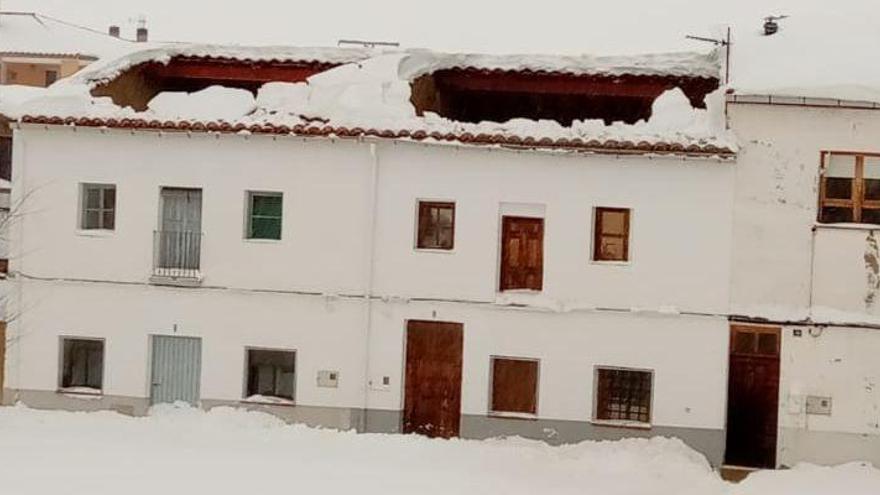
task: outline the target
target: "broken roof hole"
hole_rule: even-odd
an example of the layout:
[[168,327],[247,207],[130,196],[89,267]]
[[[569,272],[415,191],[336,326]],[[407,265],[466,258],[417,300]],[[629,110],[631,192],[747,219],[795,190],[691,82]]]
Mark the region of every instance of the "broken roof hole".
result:
[[584,75],[522,71],[506,71],[459,68],[441,70],[418,77],[412,83],[412,102],[420,116],[429,111],[455,121],[477,123],[484,121],[503,122],[518,118],[533,120],[552,120],[569,127],[575,120],[602,120],[607,125],[617,121],[629,124],[650,119],[654,100],[667,90],[677,87],[682,90],[694,108],[705,108],[705,96],[720,87],[718,78],[703,77],[642,75]]
[[166,63],[156,62],[146,62],[133,66],[114,79],[96,86],[92,91],[92,96],[109,96],[117,106],[129,106],[138,111],[145,110],[150,100],[158,94],[164,92],[196,92],[212,86],[245,89],[255,94],[262,85],[268,82],[301,82],[313,75],[335,67],[340,64],[312,61],[255,61],[209,57],[193,57],[175,56]]

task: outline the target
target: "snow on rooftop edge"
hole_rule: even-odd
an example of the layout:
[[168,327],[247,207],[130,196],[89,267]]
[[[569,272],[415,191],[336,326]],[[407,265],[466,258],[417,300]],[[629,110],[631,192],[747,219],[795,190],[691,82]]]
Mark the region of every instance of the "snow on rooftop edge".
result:
[[714,50],[709,52],[683,52],[661,53],[621,56],[598,56],[586,54],[575,56],[547,55],[497,55],[454,53],[441,53],[424,50],[410,50],[409,55],[400,65],[400,74],[402,78],[410,80],[431,72],[447,69],[467,69],[544,72],[580,75],[611,75],[668,76],[719,78],[721,67],[718,52]]
[[86,84],[92,87],[99,83],[113,79],[128,69],[137,65],[150,62],[167,63],[174,57],[194,57],[221,58],[245,61],[311,62],[335,64],[343,64],[355,62],[368,58],[378,51],[366,48],[332,47],[248,46],[181,43],[169,43],[143,50],[130,52],[118,58],[99,62],[91,65],[68,79],[73,84]]

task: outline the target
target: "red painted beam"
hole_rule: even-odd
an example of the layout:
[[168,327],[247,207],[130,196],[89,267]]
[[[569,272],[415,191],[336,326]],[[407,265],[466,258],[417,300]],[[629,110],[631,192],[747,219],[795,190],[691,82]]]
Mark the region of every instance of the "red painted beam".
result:
[[680,86],[688,92],[690,88],[707,92],[717,87],[718,83],[710,79],[699,79],[695,80],[680,78],[648,76],[582,76],[567,74],[548,74],[480,71],[476,70],[445,70],[436,72],[434,76],[439,87],[454,90],[525,93],[538,94],[591,95],[654,98],[671,87]]
[[161,79],[168,78],[176,78],[202,80],[257,82],[299,82],[304,81],[309,77],[335,66],[331,64],[302,62],[291,63],[287,62],[257,62],[202,59],[173,59],[167,64],[157,64],[147,69],[150,75]]

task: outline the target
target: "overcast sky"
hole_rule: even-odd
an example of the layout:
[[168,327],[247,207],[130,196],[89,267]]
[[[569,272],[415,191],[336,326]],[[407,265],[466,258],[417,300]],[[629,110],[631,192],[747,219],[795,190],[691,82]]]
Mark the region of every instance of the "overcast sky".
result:
[[874,29],[880,29],[880,0],[548,0],[526,1],[506,0],[256,0],[236,1],[210,0],[0,0],[2,10],[34,11],[103,30],[112,23],[122,26],[124,36],[132,36],[138,17],[145,16],[152,40],[162,40],[249,44],[334,45],[341,38],[397,41],[408,47],[425,47],[443,50],[507,53],[528,52],[605,54],[692,49],[695,43],[684,39],[685,34],[708,35],[714,26],[734,24],[736,29],[759,29],[764,16],[770,14],[811,15],[829,13],[850,15],[860,20],[875,18]]

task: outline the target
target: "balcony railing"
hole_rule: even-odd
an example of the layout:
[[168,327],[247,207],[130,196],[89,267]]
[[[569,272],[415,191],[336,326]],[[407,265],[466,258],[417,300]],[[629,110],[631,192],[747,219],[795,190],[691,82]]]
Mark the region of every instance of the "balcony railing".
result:
[[197,281],[201,279],[200,268],[200,259],[202,234],[198,232],[186,231],[154,231],[154,246],[153,277],[170,280]]

